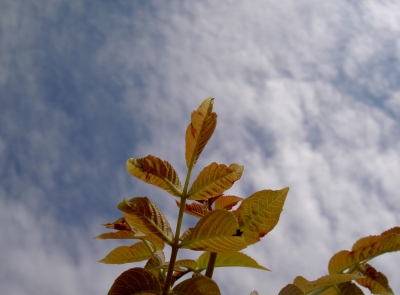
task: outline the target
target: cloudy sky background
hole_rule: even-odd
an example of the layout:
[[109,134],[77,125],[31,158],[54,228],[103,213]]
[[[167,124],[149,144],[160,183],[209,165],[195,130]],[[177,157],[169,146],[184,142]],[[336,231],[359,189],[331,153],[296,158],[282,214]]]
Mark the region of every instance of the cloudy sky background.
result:
[[[342,249],[349,249],[357,239],[400,225],[400,14],[400,3],[394,0],[370,1],[225,1],[217,4],[212,1],[106,1],[62,0],[44,1],[2,0],[0,4],[0,197],[0,284],[4,294],[106,294],[114,280],[122,271],[141,264],[113,266],[96,262],[116,246],[130,242],[93,240],[103,229],[99,224],[113,221],[122,215],[115,207],[124,198],[147,195],[164,210],[174,228],[177,211],[173,197],[128,175],[124,164],[128,157],[141,157],[152,154],[169,161],[179,172],[181,179],[185,177],[184,134],[192,111],[207,97],[215,97],[214,110],[219,114],[217,129],[199,161],[197,170],[213,161],[228,164],[235,162],[245,166],[243,177],[229,192],[244,197],[262,189],[280,189],[289,185],[290,191],[278,226],[259,243],[243,251],[274,272],[240,268],[217,269],[214,275],[224,294],[249,294],[253,289],[262,294],[276,294],[299,274],[312,281],[327,273],[327,263],[332,255]],[[387,275],[395,293],[400,293],[399,268],[400,253],[392,253],[373,260],[371,264]],[[194,218],[186,217],[185,226],[193,225]],[[195,258],[188,252],[183,252],[179,258]]]

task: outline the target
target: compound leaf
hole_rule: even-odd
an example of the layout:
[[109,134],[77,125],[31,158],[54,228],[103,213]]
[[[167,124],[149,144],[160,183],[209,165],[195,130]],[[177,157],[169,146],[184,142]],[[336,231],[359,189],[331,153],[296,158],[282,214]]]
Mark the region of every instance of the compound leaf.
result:
[[257,242],[275,227],[278,222],[281,212],[282,212],[284,203],[289,190],[289,188],[285,188],[280,190],[265,190],[259,191],[244,200],[236,211],[233,212],[238,218],[239,225],[247,244],[252,244]]
[[181,183],[178,177],[177,173],[170,163],[154,156],[148,155],[147,157],[141,158],[129,158],[126,163],[126,169],[130,174],[147,183],[152,184],[160,188],[165,190],[171,194],[175,196],[180,197],[182,193]]
[[217,295],[221,294],[218,285],[211,279],[207,277],[203,276],[195,276],[180,283],[172,289],[177,293],[175,294],[196,295]]
[[125,199],[118,205],[118,209],[124,212],[126,220],[132,228],[136,228],[143,233],[150,236],[154,236],[162,239],[168,243],[168,244],[172,244],[173,237],[173,233],[169,224],[167,220],[160,209],[151,201],[146,197],[137,197],[127,201]]
[[244,167],[234,163],[229,166],[229,167],[224,164],[218,164],[214,162],[207,166],[201,171],[196,179],[193,183],[191,188],[188,193],[188,200],[206,200],[213,197],[220,195],[227,190],[241,177]]
[[120,246],[111,251],[106,257],[99,261],[99,262],[107,264],[122,264],[126,263],[137,262],[150,259],[153,254],[147,247],[144,242],[139,242],[131,246]]
[[236,196],[228,195],[230,196],[222,196],[218,198],[215,202],[215,209],[222,209],[231,210],[233,206],[238,205],[236,204],[244,199]]
[[[214,267],[226,267],[230,266],[254,268],[268,271],[270,270],[258,264],[255,260],[243,253],[239,252],[226,252],[217,254],[217,255]],[[197,263],[197,267],[199,270],[203,270],[207,268],[210,255],[210,252],[205,252],[198,258]]]
[[218,210],[213,210],[200,219],[194,228],[189,231],[184,236],[181,245],[183,248],[187,248],[193,250],[199,250],[213,252],[231,252],[240,250],[245,248],[246,244],[242,236],[236,236],[239,227],[236,219],[232,212],[221,209]]
[[293,284],[299,287],[304,293],[308,293],[314,291],[318,289],[325,288],[333,285],[337,285],[343,283],[358,279],[363,276],[360,274],[330,274],[332,275],[327,275],[320,278],[314,281],[309,281],[304,278],[300,276],[296,277],[293,282]]
[[155,276],[150,272],[142,268],[132,268],[122,273],[117,279],[116,279],[108,293],[108,295],[124,295],[139,294],[143,295],[148,294],[161,294],[162,292],[161,286],[159,282]]
[[214,98],[206,98],[202,103],[197,110],[193,111],[191,115],[191,122],[188,126],[186,132],[185,140],[186,144],[186,150],[185,154],[186,160],[186,164],[189,169],[193,167],[196,163],[200,155],[207,143],[211,137],[215,129],[217,121],[217,117],[216,113],[212,112]]

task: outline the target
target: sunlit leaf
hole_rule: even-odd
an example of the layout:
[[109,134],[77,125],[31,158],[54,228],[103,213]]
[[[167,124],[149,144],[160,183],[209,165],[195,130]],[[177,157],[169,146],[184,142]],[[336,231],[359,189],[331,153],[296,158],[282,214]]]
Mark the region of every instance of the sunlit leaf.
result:
[[118,209],[124,212],[125,217],[130,226],[137,229],[147,235],[154,236],[161,238],[170,245],[173,239],[173,233],[169,224],[167,220],[160,209],[151,201],[146,197],[137,197],[127,201],[125,199],[118,205]]
[[288,284],[282,289],[281,290],[278,294],[279,295],[304,295],[305,293],[300,288],[293,284]]
[[201,171],[196,179],[193,183],[191,188],[188,193],[188,200],[204,200],[220,195],[227,190],[241,177],[244,167],[237,164],[231,164],[229,167],[223,164],[218,164],[214,162],[207,166]]
[[186,160],[186,164],[188,168],[192,168],[196,163],[200,155],[207,143],[211,137],[215,129],[217,121],[217,115],[212,111],[214,99],[212,98],[206,98],[202,103],[197,110],[193,111],[191,117],[191,122],[187,127],[185,139],[186,143],[186,150],[185,154]]
[[198,295],[217,295],[221,294],[218,285],[211,279],[207,277],[203,276],[197,276],[186,280],[180,283],[173,288],[173,294]]
[[213,210],[199,220],[197,224],[183,240],[181,244],[183,248],[187,248],[193,250],[199,250],[213,252],[231,252],[240,250],[246,247],[244,239],[240,236],[235,236],[239,227],[235,216],[229,211],[220,209],[218,210]]
[[[264,270],[270,270],[260,265],[252,258],[240,252],[225,252],[217,254],[215,263],[215,267],[230,267],[228,266],[245,267],[254,268]],[[210,252],[205,252],[198,258],[197,263],[197,267],[199,270],[203,270],[207,268],[208,263],[210,255]]]
[[233,206],[237,205],[238,203],[239,202],[243,200],[244,199],[236,196],[229,195],[227,196],[222,196],[215,201],[215,209],[222,209],[231,210]]
[[[209,212],[207,208],[202,204],[194,202],[192,203],[185,203],[185,205],[184,212],[195,217],[200,218],[204,216],[205,214]],[[180,207],[180,202],[176,201],[178,207]]]
[[160,188],[165,190],[171,194],[175,196],[180,197],[182,192],[181,183],[178,177],[177,173],[170,163],[154,156],[150,155],[146,157],[134,159],[135,158],[129,158],[126,163],[126,169],[130,174],[147,183],[152,184]]
[[146,235],[144,238],[144,239],[152,244],[155,250],[163,250],[165,246],[164,240],[154,235]]
[[107,264],[122,264],[126,263],[137,262],[150,259],[152,257],[152,253],[143,242],[139,242],[131,246],[120,246],[111,251],[106,257],[99,261],[99,262]]
[[337,253],[330,259],[328,267],[329,273],[341,273],[347,269],[352,267],[358,264],[363,263],[375,257],[388,252],[399,251],[400,249],[400,234],[392,234],[386,235],[376,238],[380,236],[374,236],[361,239],[355,244],[358,247],[352,251],[343,250]]
[[362,273],[365,277],[357,280],[356,281],[356,282],[370,290],[372,294],[390,295],[395,294],[389,285],[389,283],[387,277],[382,273],[377,271],[375,268],[368,264],[364,264],[366,265],[361,265],[359,269],[361,269]]
[[184,267],[188,269],[193,271],[195,270],[197,266],[197,262],[194,260],[189,259],[185,259],[183,260],[178,260],[175,262],[175,266],[180,267]]
[[109,232],[101,234],[95,237],[95,238],[100,239],[139,239],[144,237],[145,235],[142,233],[138,231],[135,232],[134,230],[120,230],[116,232]]
[[162,292],[161,286],[159,282],[155,276],[150,272],[142,268],[131,268],[120,275],[115,281],[108,293],[108,295],[126,295],[139,294],[143,295],[148,294],[161,294]]
[[297,286],[301,289],[302,289],[304,293],[308,293],[315,290],[343,283],[357,279],[358,279],[363,276],[359,274],[330,274],[332,275],[327,275],[320,278],[314,281],[309,281],[304,278],[300,276],[296,277],[293,282],[293,284]]
[[284,203],[289,190],[289,188],[285,188],[281,190],[265,190],[259,191],[242,201],[242,202],[237,210],[232,212],[237,216],[240,228],[247,243],[250,244],[257,242],[274,228],[278,222],[281,212],[282,212]]

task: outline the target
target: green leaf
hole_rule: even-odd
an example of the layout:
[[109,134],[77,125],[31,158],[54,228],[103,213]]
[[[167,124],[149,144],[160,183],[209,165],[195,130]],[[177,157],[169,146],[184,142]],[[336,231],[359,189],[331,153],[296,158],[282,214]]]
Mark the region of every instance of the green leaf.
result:
[[239,225],[247,244],[252,244],[257,242],[274,228],[278,222],[281,212],[282,212],[284,203],[289,190],[289,188],[285,188],[281,190],[263,190],[255,193],[243,201],[237,210],[233,212],[237,217]]
[[305,294],[300,288],[293,284],[288,284],[282,289],[281,290],[278,294],[279,295],[303,295]]
[[173,244],[173,233],[169,224],[167,220],[160,209],[151,201],[146,197],[137,197],[127,201],[125,199],[118,205],[118,209],[124,212],[126,220],[132,228],[136,228],[143,233],[150,236],[154,236],[162,239],[169,244]]
[[222,209],[231,210],[233,206],[237,205],[240,201],[244,200],[245,199],[235,196],[229,195],[227,196],[222,196],[218,198],[215,202],[215,209]]
[[[230,267],[228,266],[245,267],[253,268],[270,271],[270,270],[260,265],[253,259],[245,254],[238,252],[225,252],[217,254],[217,255],[214,267]],[[210,255],[210,252],[205,252],[198,258],[197,263],[197,267],[200,271],[206,269],[207,267]]]
[[193,168],[197,161],[201,153],[205,147],[207,143],[211,137],[215,129],[217,121],[217,115],[212,111],[214,99],[212,98],[206,98],[202,103],[197,110],[193,111],[191,117],[191,122],[188,126],[186,132],[185,140],[186,144],[186,150],[185,154],[186,160],[186,164],[189,169]]
[[328,265],[328,269],[331,274],[344,272],[347,268],[357,267],[357,265],[365,262],[375,257],[388,252],[399,251],[400,249],[400,234],[392,233],[391,234],[378,236],[372,236],[363,238],[356,242],[354,247],[352,251],[343,250],[335,254],[330,260]]
[[160,188],[165,190],[171,194],[175,196],[180,197],[182,193],[181,183],[178,177],[177,173],[170,163],[154,156],[148,155],[147,157],[134,159],[135,158],[129,158],[126,163],[126,169],[130,174],[147,183],[152,184]]
[[211,279],[207,277],[203,276],[197,276],[186,280],[180,283],[173,288],[172,294],[198,295],[221,295],[218,285]]
[[293,282],[293,284],[299,287],[305,293],[309,293],[318,289],[326,288],[332,286],[358,279],[363,276],[360,274],[330,274],[332,275],[327,275],[320,278],[314,281],[309,281],[304,278],[300,276],[296,277]]
[[213,210],[199,220],[196,226],[187,234],[184,233],[184,237],[181,244],[182,248],[220,253],[221,252],[231,252],[240,250],[245,248],[246,246],[244,239],[240,236],[235,236],[239,227],[235,216],[229,211],[222,209],[217,210]]
[[207,166],[201,171],[196,179],[193,183],[191,188],[188,193],[188,200],[206,200],[213,197],[220,195],[225,191],[229,189],[234,183],[236,181],[241,178],[244,167],[237,164],[231,164],[229,167],[223,164],[218,164],[214,162]]
[[155,276],[150,272],[142,268],[131,268],[120,275],[115,281],[108,293],[108,295],[116,295],[149,294],[162,294],[161,286],[159,282]]
[[153,255],[151,251],[147,247],[144,242],[139,242],[131,246],[120,246],[111,251],[106,257],[99,261],[100,263],[111,264],[121,264],[128,263],[137,262],[150,259]]

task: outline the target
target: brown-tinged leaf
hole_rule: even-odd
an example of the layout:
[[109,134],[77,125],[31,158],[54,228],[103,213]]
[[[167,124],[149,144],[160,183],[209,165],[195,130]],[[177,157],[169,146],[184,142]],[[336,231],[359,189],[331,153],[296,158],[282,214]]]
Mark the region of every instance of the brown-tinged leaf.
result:
[[147,235],[142,239],[144,239],[152,244],[155,250],[163,250],[165,246],[164,240],[156,236],[152,235],[153,236]]
[[[270,271],[270,270],[260,265],[252,258],[243,253],[239,252],[225,252],[217,254],[217,255],[214,267],[230,267],[228,266],[245,267],[253,268]],[[198,258],[197,263],[197,268],[201,271],[207,268],[210,255],[210,252],[205,252]]]
[[114,222],[111,223],[101,224],[107,228],[111,229],[122,230],[131,230],[131,229],[128,223],[126,222],[125,217],[122,217],[120,218]]
[[147,183],[152,184],[160,188],[165,190],[171,194],[175,196],[180,197],[182,193],[182,189],[180,180],[177,173],[170,163],[154,156],[148,155],[147,157],[134,159],[135,158],[129,158],[126,163],[126,169],[130,174]]
[[194,260],[189,259],[185,259],[183,260],[178,260],[175,262],[175,266],[180,267],[184,267],[188,269],[193,271],[196,270],[197,264],[198,263]]
[[186,143],[186,150],[185,154],[187,167],[190,169],[195,165],[200,155],[207,143],[211,137],[215,129],[217,121],[217,117],[216,113],[212,112],[214,98],[206,98],[202,103],[197,110],[193,111],[191,117],[191,122],[187,127],[185,139]]
[[157,250],[157,251],[153,253],[153,255],[148,261],[144,267],[144,269],[145,269],[151,272],[158,280],[161,284],[163,286],[165,282],[164,283],[164,278],[165,278],[162,272],[162,269],[167,269],[169,265],[165,262],[165,258],[164,254],[161,250]]
[[221,294],[218,285],[211,279],[207,277],[203,276],[196,276],[189,279],[183,281],[177,285],[173,289],[173,294],[198,295],[217,295]]
[[142,268],[132,268],[122,273],[117,279],[116,279],[108,293],[108,295],[126,295],[139,294],[143,295],[148,294],[162,294],[161,286],[159,282],[155,276],[150,272]]
[[316,290],[329,287],[333,285],[337,285],[343,283],[358,279],[363,276],[360,274],[330,274],[332,275],[327,275],[320,278],[314,281],[309,281],[304,278],[300,276],[296,277],[293,282],[293,284],[299,287],[304,293],[308,293]]
[[190,228],[186,229],[184,233],[183,233],[179,239],[181,241],[182,241],[187,237],[190,235],[194,228]]
[[213,197],[220,195],[225,191],[229,189],[237,180],[241,178],[244,167],[234,163],[229,166],[229,167],[224,164],[218,164],[214,162],[207,166],[201,171],[196,179],[193,183],[191,188],[188,193],[188,200],[206,200]]
[[231,252],[240,250],[245,248],[246,246],[244,239],[240,236],[235,236],[238,229],[238,224],[236,219],[232,212],[221,209],[217,210],[213,210],[199,220],[195,227],[183,240],[181,244],[182,248],[220,253],[221,252]]
[[278,222],[281,212],[282,212],[284,203],[289,190],[289,188],[285,188],[280,190],[265,190],[259,191],[242,201],[242,202],[237,210],[233,212],[238,218],[239,225],[247,244],[252,244],[257,242],[274,228]]
[[393,234],[400,234],[400,227],[397,226],[383,232],[382,232],[381,236],[385,236]]
[[169,224],[167,220],[160,209],[151,201],[146,197],[137,197],[127,201],[125,199],[118,205],[118,209],[124,212],[125,217],[130,226],[137,229],[143,233],[150,236],[154,236],[162,239],[169,244],[172,244],[173,238],[173,233]]
[[279,295],[305,295],[305,293],[300,288],[293,284],[288,284],[282,289],[281,290],[278,294]]
[[364,295],[363,291],[355,284],[354,283],[349,281],[349,282],[342,283],[334,286],[329,287],[325,290],[320,293],[319,290],[317,291],[319,295]]
[[120,246],[111,251],[106,257],[99,261],[99,262],[107,264],[122,264],[126,263],[137,262],[150,259],[152,257],[152,253],[147,247],[144,242],[139,242],[131,246]]
[[249,294],[252,295],[259,295],[259,293],[257,291],[253,291]]
[[357,248],[352,251],[343,250],[335,254],[330,260],[328,266],[329,273],[333,274],[336,273],[341,273],[347,269],[352,267],[358,264],[363,263],[375,257],[388,252],[399,251],[400,249],[400,234],[390,234],[388,235],[380,236],[380,238],[375,238],[378,236],[373,236],[361,239],[355,244]]
[[[208,208],[203,204],[192,202],[194,203],[185,203],[185,205],[184,212],[195,217],[200,218],[204,216],[205,214],[209,212]],[[178,201],[176,201],[177,206],[180,207],[180,202]]]
[[370,290],[372,294],[393,295],[394,293],[389,284],[387,277],[382,273],[377,271],[375,268],[368,264],[364,264],[366,265],[362,265],[358,268],[364,276],[364,278],[358,279],[357,278],[356,282]]
[[222,196],[215,201],[215,209],[223,209],[230,210],[236,205],[241,201],[245,199],[236,196],[230,195],[226,196]]
[[100,239],[140,239],[144,237],[145,235],[139,231],[131,230],[120,230],[116,232],[109,232],[101,234],[95,237],[95,238]]

